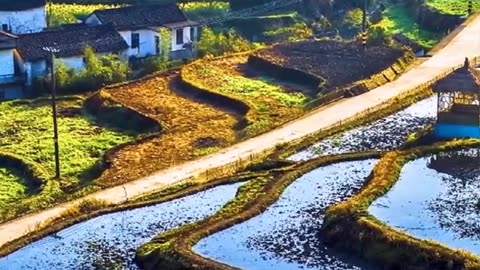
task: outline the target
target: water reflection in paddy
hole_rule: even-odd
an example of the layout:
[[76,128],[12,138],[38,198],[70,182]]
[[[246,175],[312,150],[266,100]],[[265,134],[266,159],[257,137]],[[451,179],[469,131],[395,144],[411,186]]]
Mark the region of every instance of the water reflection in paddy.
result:
[[326,207],[344,200],[356,192],[360,188],[375,165],[376,160],[361,161],[340,163],[317,169],[303,176],[286,189],[277,202],[259,216],[203,239],[194,247],[194,251],[204,256],[235,267],[252,270],[256,269],[260,270],[325,269],[373,269],[346,257],[341,258],[322,244],[318,230],[321,228]]
[[391,150],[400,147],[405,141],[409,134],[422,129],[435,121],[437,97],[432,97],[414,104],[404,110],[369,124],[328,138],[313,146],[288,158],[295,161],[306,160],[323,155],[347,153],[359,151],[380,150]]
[[480,255],[480,149],[471,149],[473,150],[444,153],[409,162],[403,169],[399,180],[388,194],[374,202],[369,210],[375,217],[393,227],[404,231],[418,238],[432,240],[454,248],[463,249]]
[[130,269],[138,269],[132,262],[136,248],[145,243],[158,234],[189,223],[208,217],[220,209],[225,203],[234,198],[238,188],[241,184],[222,186],[169,202],[147,207],[101,216],[68,228],[58,233],[58,237],[50,236],[29,245],[6,257],[0,259],[0,270],[24,270],[28,269],[43,270],[57,270]]

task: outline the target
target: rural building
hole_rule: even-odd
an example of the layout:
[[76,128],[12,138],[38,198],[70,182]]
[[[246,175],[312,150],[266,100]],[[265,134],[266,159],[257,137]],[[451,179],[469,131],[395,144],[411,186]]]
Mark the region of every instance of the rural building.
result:
[[175,3],[170,4],[154,5],[145,5],[131,6],[112,9],[94,11],[84,22],[89,25],[108,24],[112,24],[129,46],[128,56],[140,58],[161,54],[161,39],[160,30],[165,29],[171,30],[171,50],[170,55],[172,59],[191,58],[191,50],[188,49],[189,44],[197,40],[197,23],[190,21]]
[[118,32],[110,25],[102,25],[94,26],[78,25],[59,29],[15,36],[7,33],[1,33],[0,38],[0,75],[0,99],[9,99],[20,98],[24,96],[24,85],[27,89],[34,83],[35,79],[46,77],[49,71],[48,65],[51,54],[43,48],[52,48],[56,50],[55,56],[58,61],[77,71],[82,70],[85,66],[84,53],[85,47],[92,47],[99,55],[114,54],[118,54],[126,62],[128,58],[128,46]]
[[17,65],[15,64],[16,60],[16,49],[18,37],[12,34],[6,32],[0,31],[0,100],[9,99],[13,99],[21,97],[23,87],[22,86],[24,82],[25,77],[20,72]]
[[98,55],[117,54],[126,62],[128,46],[122,38],[111,25],[105,25],[91,26],[79,25],[77,26],[71,26],[61,29],[40,32],[31,34],[19,35],[17,46],[17,50],[19,55],[19,60],[22,71],[26,74],[26,84],[31,85],[34,79],[39,77],[41,78],[46,76],[48,71],[47,62],[51,56],[49,52],[44,50],[44,48],[53,48],[57,50],[55,54],[57,62],[61,62],[68,67],[78,71],[85,68],[84,51],[86,47],[92,47]]
[[441,139],[466,138],[480,138],[480,80],[476,71],[470,67],[467,58],[463,67],[455,71],[445,78],[437,82],[434,86],[434,90],[438,96],[438,104],[437,121],[435,129],[435,136]]
[[0,0],[0,30],[16,34],[21,34],[39,32],[47,27],[46,0]]

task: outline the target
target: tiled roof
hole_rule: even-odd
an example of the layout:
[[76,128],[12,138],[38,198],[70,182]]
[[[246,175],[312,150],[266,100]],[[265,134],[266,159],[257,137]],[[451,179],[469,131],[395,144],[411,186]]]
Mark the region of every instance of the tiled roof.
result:
[[14,39],[18,38],[17,36],[7,32],[1,31],[0,32],[0,40],[9,39]]
[[0,0],[0,11],[13,11],[24,10],[45,6],[46,4],[46,0]]
[[43,48],[48,47],[56,49],[60,51],[54,54],[58,57],[66,57],[82,55],[86,47],[92,47],[97,53],[117,52],[128,48],[128,46],[118,32],[111,25],[85,26],[69,27],[64,29],[48,31],[30,34],[19,35],[17,49],[22,58],[26,61],[33,61],[43,59],[47,59],[50,55]]
[[126,29],[142,27],[162,26],[162,25],[181,22],[188,21],[185,15],[175,3],[170,4],[154,5],[136,5],[112,9],[100,10],[93,12],[102,23],[110,23],[119,29]]

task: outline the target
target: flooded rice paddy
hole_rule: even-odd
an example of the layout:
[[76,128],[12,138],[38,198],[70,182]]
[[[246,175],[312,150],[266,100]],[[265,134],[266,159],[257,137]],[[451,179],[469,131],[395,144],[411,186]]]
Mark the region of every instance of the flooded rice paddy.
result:
[[319,234],[326,208],[331,205],[336,204],[351,196],[359,190],[375,165],[377,160],[363,160],[365,161],[345,162],[319,168],[301,177],[288,187],[277,202],[270,207],[262,214],[247,221],[203,239],[194,247],[194,251],[201,255],[226,264],[244,269],[255,270],[333,269],[337,270],[350,269],[374,269],[347,257],[342,257],[323,245]]
[[473,150],[443,153],[419,159],[406,164],[397,183],[387,195],[375,201],[369,209],[370,213],[380,220],[397,229],[404,231],[417,238],[432,240],[453,248],[462,249],[480,255],[480,149],[471,149]]
[[295,161],[307,160],[316,157],[325,155],[338,154],[361,151],[380,150],[391,150],[400,147],[406,140],[409,134],[422,129],[434,122],[436,115],[437,101],[437,97],[431,97],[412,105],[404,110],[364,126],[330,137],[311,147],[290,157],[289,159]]
[[43,270],[65,270],[130,269],[138,269],[133,263],[133,259],[136,249],[141,245],[147,242],[156,235],[186,224],[200,220],[213,214],[221,208],[225,203],[234,198],[237,190],[242,184],[221,186],[173,201],[117,213],[101,216],[60,231],[57,235],[47,237],[31,244],[7,256],[0,259],[0,270],[24,270],[28,269]]

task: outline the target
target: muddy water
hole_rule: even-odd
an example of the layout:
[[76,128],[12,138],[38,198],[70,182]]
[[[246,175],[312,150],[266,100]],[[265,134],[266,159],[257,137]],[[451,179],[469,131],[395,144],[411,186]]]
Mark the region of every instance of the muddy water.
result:
[[349,197],[359,189],[375,165],[376,160],[339,163],[318,169],[303,176],[286,189],[279,200],[261,215],[211,236],[202,240],[194,247],[194,251],[206,257],[243,269],[257,270],[332,269],[338,270],[349,269],[373,269],[353,260],[352,258],[342,257],[338,254],[334,253],[322,244],[321,237],[318,233],[321,227],[326,207],[339,202]]
[[337,154],[360,151],[373,150],[391,150],[400,146],[404,143],[408,135],[424,128],[429,124],[433,123],[435,119],[437,106],[436,103],[436,97],[432,97],[412,105],[404,110],[372,123],[328,138],[309,148],[288,158],[295,161],[305,160],[324,155]]
[[370,213],[380,220],[393,227],[406,232],[417,238],[432,240],[453,248],[462,249],[480,255],[480,149],[467,151],[444,153],[416,160],[408,163],[403,169],[399,180],[387,195],[377,200],[369,209]]
[[138,269],[132,262],[134,254],[137,248],[158,234],[189,223],[202,219],[215,213],[227,202],[233,198],[241,184],[222,186],[169,202],[147,207],[102,216],[71,227],[59,232],[57,236],[50,236],[29,245],[6,257],[0,259],[0,270],[22,270],[26,269],[47,270],[57,270],[124,269]]

